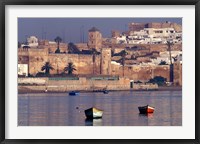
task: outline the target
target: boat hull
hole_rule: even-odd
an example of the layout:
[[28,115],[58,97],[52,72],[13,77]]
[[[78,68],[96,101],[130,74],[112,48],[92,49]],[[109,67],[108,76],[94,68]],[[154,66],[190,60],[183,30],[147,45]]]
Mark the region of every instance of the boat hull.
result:
[[70,96],[74,96],[79,95],[79,92],[69,92],[69,93]]
[[153,113],[155,108],[147,105],[147,106],[138,107],[140,113],[142,114]]
[[92,108],[85,110],[85,114],[88,119],[95,119],[102,118],[103,112],[102,110],[92,107]]
[[105,94],[108,94],[110,92],[106,90],[102,92]]

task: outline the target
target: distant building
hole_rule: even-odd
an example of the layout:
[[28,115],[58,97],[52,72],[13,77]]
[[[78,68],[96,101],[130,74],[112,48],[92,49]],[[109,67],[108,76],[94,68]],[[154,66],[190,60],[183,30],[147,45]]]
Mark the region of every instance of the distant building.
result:
[[31,36],[27,38],[28,45],[31,46],[38,46],[38,38],[35,36]]
[[117,37],[121,36],[120,35],[120,32],[116,30],[112,30],[111,32],[112,36],[112,38]]
[[175,28],[173,29],[177,32],[182,32],[182,26],[176,23],[172,23],[168,21],[167,21],[163,23],[158,23],[154,22],[150,23],[130,23],[128,24],[129,30],[129,32],[135,31],[139,31],[145,28]]
[[18,64],[18,75],[23,76],[28,76],[28,64]]
[[100,50],[102,47],[102,35],[100,31],[100,29],[99,31],[96,27],[92,27],[88,32],[88,45],[89,49],[95,48],[97,51],[101,51]]
[[178,33],[173,29],[175,28],[145,28],[139,31],[133,31],[128,34],[130,35],[124,36],[126,35],[121,35],[115,38],[117,44],[166,44],[168,40],[173,41],[173,43],[182,43],[182,33]]

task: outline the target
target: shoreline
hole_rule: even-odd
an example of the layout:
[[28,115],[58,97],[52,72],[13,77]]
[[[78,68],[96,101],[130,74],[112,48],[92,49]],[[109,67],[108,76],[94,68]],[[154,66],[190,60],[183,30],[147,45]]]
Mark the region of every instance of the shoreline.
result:
[[[135,89],[119,90],[108,90],[111,92],[126,91],[131,91],[135,92],[134,91],[138,92],[143,91],[182,91],[182,87],[178,86],[162,86],[158,87],[158,89]],[[27,94],[31,93],[29,94],[40,93],[67,93],[71,91],[50,91],[46,92],[41,90],[32,90],[28,89],[30,90],[24,89],[18,89],[18,94]],[[85,93],[102,93],[102,91],[98,91],[86,90],[88,91],[84,90],[82,90],[78,92]]]

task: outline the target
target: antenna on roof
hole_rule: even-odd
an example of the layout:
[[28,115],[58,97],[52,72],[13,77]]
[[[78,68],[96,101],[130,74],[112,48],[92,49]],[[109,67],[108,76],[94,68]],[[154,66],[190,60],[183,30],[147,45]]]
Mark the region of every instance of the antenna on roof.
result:
[[80,28],[80,44],[82,41],[82,25]]
[[42,28],[42,39],[44,39],[44,25]]
[[62,33],[63,41],[65,44],[65,28],[63,28]]
[[82,25],[82,41],[84,44],[84,25]]

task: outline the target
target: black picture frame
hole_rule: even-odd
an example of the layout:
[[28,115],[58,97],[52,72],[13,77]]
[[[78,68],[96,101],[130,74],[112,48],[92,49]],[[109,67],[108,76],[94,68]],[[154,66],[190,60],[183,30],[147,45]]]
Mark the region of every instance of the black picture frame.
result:
[[6,55],[5,50],[5,8],[8,5],[195,5],[195,62],[195,66],[196,68],[195,73],[198,74],[199,72],[199,68],[198,64],[199,60],[199,56],[200,40],[199,42],[200,34],[200,0],[122,0],[124,1],[118,0],[113,1],[109,0],[70,0],[14,0],[0,0],[0,7],[1,11],[0,22],[1,27],[0,30],[0,42],[1,46],[0,50],[1,68],[0,75],[1,85],[0,89],[1,93],[0,100],[0,143],[21,143],[49,143],[47,144],[56,143],[67,143],[71,144],[78,143],[84,143],[95,144],[93,143],[104,144],[111,143],[115,144],[119,143],[130,144],[148,144],[146,143],[159,144],[161,143],[166,144],[196,144],[200,143],[200,136],[199,129],[200,131],[199,123],[200,119],[199,118],[199,109],[200,111],[199,102],[199,89],[198,91],[199,80],[198,75],[195,75],[195,133],[195,139],[122,139],[118,140],[110,139],[89,139],[85,140],[81,139],[42,139],[27,139],[29,140],[21,139],[5,139],[5,111],[6,83],[5,79],[6,75],[6,71],[5,67],[6,63],[5,58]]

